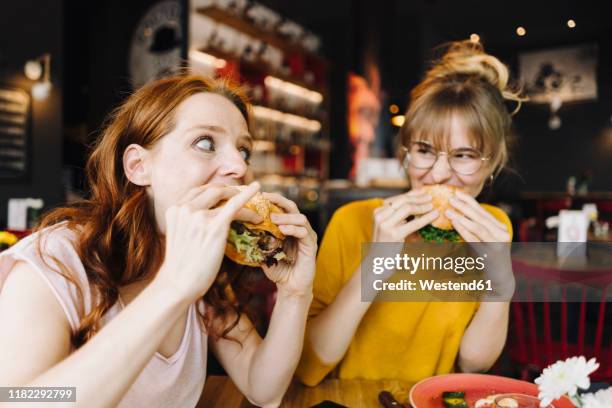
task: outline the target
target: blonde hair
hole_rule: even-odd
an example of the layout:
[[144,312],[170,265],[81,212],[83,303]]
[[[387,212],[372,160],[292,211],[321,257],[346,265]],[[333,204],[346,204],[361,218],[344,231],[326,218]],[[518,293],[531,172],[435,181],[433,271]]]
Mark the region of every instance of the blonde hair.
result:
[[468,131],[475,148],[481,150],[489,159],[488,164],[493,174],[497,174],[507,164],[509,146],[512,142],[511,125],[511,115],[506,106],[505,101],[515,101],[517,105],[512,114],[516,113],[525,99],[521,96],[519,91],[509,85],[509,69],[495,57],[484,52],[481,44],[467,40],[447,44],[445,53],[427,72],[424,79],[413,89],[405,120],[399,134],[400,143],[407,147],[414,140],[432,140],[435,145],[440,146],[449,143],[450,128],[453,117],[459,117]]

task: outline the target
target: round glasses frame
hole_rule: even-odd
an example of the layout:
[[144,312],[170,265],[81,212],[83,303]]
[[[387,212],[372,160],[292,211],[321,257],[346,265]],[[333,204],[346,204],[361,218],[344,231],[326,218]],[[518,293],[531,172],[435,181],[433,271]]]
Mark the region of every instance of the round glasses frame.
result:
[[[435,158],[430,166],[420,167],[413,164],[411,159],[411,155],[410,151],[412,146],[420,142],[412,142],[409,147],[402,145],[400,147],[401,155],[402,159],[401,163],[407,173],[409,165],[411,165],[417,169],[426,170],[431,169],[439,159],[440,155],[444,155],[448,156],[453,153],[454,150],[449,153],[444,151],[438,151],[433,149],[436,153]],[[481,152],[477,151],[482,157],[478,157],[479,163],[478,167],[474,170],[469,172],[465,172],[459,171],[454,167],[451,160],[447,158],[450,168],[456,173],[462,175],[472,175],[476,173],[481,169],[484,162],[490,160],[490,157],[482,156]]]

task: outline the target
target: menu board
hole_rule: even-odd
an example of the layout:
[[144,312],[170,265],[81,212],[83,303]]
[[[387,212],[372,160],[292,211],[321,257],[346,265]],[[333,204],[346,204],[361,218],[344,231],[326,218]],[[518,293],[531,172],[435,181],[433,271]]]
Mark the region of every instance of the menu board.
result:
[[0,87],[0,179],[13,178],[20,178],[26,175],[28,160],[27,154],[28,150],[28,141],[30,110],[30,97],[29,93],[21,89]]

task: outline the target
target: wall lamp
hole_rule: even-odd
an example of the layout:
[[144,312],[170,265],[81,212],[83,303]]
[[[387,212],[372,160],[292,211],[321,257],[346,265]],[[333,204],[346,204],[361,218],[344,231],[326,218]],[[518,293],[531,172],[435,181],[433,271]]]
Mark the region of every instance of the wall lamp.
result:
[[50,74],[51,54],[46,53],[35,59],[27,61],[24,66],[24,72],[27,78],[37,82],[32,87],[32,95],[35,100],[44,100],[49,96],[52,86],[50,79]]

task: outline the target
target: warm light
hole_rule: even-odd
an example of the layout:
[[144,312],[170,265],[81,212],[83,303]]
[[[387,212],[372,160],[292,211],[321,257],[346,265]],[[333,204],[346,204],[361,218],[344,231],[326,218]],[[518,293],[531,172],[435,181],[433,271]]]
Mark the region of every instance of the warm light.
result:
[[221,69],[225,67],[227,62],[223,59],[218,58],[212,55],[202,52],[198,50],[193,49],[189,51],[189,59],[195,62],[218,69]]
[[562,124],[561,118],[557,115],[553,114],[550,118],[548,124],[549,128],[552,130],[556,130],[560,128]]
[[576,26],[575,20],[571,19],[567,21],[567,26],[570,28],[575,28]]
[[275,143],[271,141],[265,140],[255,140],[253,144],[253,150],[256,151],[274,151],[275,147]]
[[31,60],[27,61],[24,67],[24,72],[27,78],[31,80],[38,80],[42,77],[43,71],[43,66],[39,60]]
[[395,126],[400,127],[404,124],[405,120],[405,116],[403,115],[396,115],[391,118],[391,123]]
[[470,41],[474,43],[478,43],[480,40],[480,36],[477,34],[474,33],[470,35]]
[[47,81],[42,81],[44,82],[38,82],[32,86],[32,95],[34,99],[38,100],[42,100],[46,99],[49,95],[52,87],[51,83]]
[[517,35],[522,36],[524,36],[526,33],[526,29],[524,27],[520,26],[516,29],[516,31]]
[[318,192],[315,190],[310,190],[306,193],[306,199],[312,202],[318,200],[319,196]]
[[397,114],[399,112],[399,108],[398,105],[394,104],[391,104],[389,108],[390,113],[395,114]]
[[290,153],[295,156],[300,154],[301,149],[300,146],[296,145],[291,145],[289,149]]
[[318,104],[323,101],[323,96],[320,92],[313,91],[295,84],[282,80],[272,76],[267,76],[264,80],[264,84],[268,87],[279,90],[279,91],[293,95],[300,98],[305,99],[313,103]]
[[319,121],[308,119],[307,118],[291,114],[285,113],[272,109],[261,106],[253,106],[252,109],[255,117],[285,124],[289,126],[306,130],[313,133],[318,132],[321,128],[321,124]]

